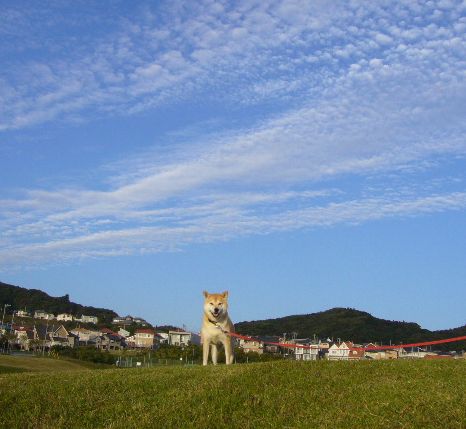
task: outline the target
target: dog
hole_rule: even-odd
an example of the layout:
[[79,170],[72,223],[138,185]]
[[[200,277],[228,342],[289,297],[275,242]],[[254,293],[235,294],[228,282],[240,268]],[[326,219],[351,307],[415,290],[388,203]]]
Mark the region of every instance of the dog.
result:
[[226,365],[232,364],[234,359],[232,339],[226,332],[234,332],[234,326],[228,315],[228,290],[218,295],[217,293],[211,294],[205,291],[203,293],[205,298],[204,305],[204,309],[203,322],[201,332],[201,341],[203,345],[203,366],[207,365],[209,356],[209,347],[211,351],[211,358],[214,365],[217,365],[217,345],[223,344],[225,351]]

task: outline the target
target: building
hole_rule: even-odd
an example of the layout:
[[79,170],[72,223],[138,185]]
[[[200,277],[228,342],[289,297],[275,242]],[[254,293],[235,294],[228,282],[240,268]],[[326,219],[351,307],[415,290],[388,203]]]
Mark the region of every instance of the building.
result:
[[157,333],[158,340],[160,344],[168,344],[169,342],[169,334],[164,332],[161,332]]
[[24,327],[15,327],[14,332],[14,333],[16,337],[15,343],[19,346],[21,350],[25,350],[29,352],[31,343],[35,338],[33,329],[28,329]]
[[21,318],[26,317],[31,317],[31,314],[28,312],[24,310],[19,310],[15,312],[16,316]]
[[124,338],[126,338],[130,336],[130,332],[122,328],[119,328],[119,329],[117,333],[119,335]]
[[399,351],[395,349],[391,350],[381,350],[367,351],[365,352],[365,356],[370,359],[379,360],[383,360],[398,359],[399,355]]
[[34,318],[38,319],[49,320],[54,320],[55,318],[56,317],[52,314],[48,313],[43,310],[36,310],[34,314]]
[[313,344],[309,339],[300,340],[298,339],[293,341],[297,347],[295,349],[295,356],[296,360],[308,361],[313,360],[317,360],[319,357],[319,344]]
[[104,350],[118,350],[124,347],[125,345],[124,337],[120,336],[120,335],[107,328],[102,328],[101,333],[99,347]]
[[97,324],[98,322],[98,318],[96,316],[92,316],[82,315],[81,319],[79,320],[83,323],[90,323]]
[[134,335],[126,338],[126,342],[128,346],[138,348],[153,349],[156,345],[156,334],[154,330],[149,328],[145,328],[141,329],[137,329]]
[[71,314],[65,313],[60,313],[62,314],[58,314],[56,320],[59,321],[73,321],[73,316]]
[[101,332],[99,331],[78,327],[80,328],[75,328],[70,331],[73,335],[77,336],[79,341],[79,345],[96,345],[97,338],[101,337]]
[[60,327],[53,331],[49,333],[49,347],[57,346],[68,347],[74,347],[78,346],[79,342],[79,338],[75,335],[67,331],[65,327],[62,324]]
[[181,346],[186,346],[190,344],[200,345],[201,341],[200,340],[200,336],[201,335],[186,331],[168,331],[168,344],[172,345]]
[[124,327],[133,324],[133,317],[129,315],[124,317],[119,316],[114,318],[111,322],[115,325],[123,326]]
[[347,342],[338,343],[334,343],[328,350],[328,360],[356,360],[363,359],[365,355],[365,351],[359,346],[354,345],[352,342],[347,341]]
[[243,348],[244,353],[254,352],[259,354],[263,354],[264,350],[263,343],[257,339],[258,340],[254,339],[249,340],[240,338],[239,342],[239,346],[242,350]]

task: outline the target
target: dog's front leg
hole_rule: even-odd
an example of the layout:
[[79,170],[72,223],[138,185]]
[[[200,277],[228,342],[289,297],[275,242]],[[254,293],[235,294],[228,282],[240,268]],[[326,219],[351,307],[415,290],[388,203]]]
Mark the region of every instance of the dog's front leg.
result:
[[209,350],[210,345],[209,342],[204,340],[203,345],[203,365],[205,366],[208,364]]
[[211,347],[211,353],[212,361],[214,365],[217,365],[217,346],[216,344],[212,344]]
[[224,342],[225,356],[226,360],[226,364],[232,364],[234,359],[232,349],[232,342],[230,338],[226,338],[226,339]]

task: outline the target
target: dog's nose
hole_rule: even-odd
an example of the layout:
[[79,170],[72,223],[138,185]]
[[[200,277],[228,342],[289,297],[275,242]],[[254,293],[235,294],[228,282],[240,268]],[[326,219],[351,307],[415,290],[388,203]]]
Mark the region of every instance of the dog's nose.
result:
[[214,308],[214,313],[218,313],[219,312],[219,308]]

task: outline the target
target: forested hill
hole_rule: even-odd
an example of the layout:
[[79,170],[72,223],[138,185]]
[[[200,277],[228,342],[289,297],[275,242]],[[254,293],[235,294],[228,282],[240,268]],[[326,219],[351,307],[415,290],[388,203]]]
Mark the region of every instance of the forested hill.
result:
[[[350,340],[358,343],[371,342],[382,342],[389,345],[390,340],[394,344],[433,340],[466,335],[466,326],[449,330],[433,331],[421,328],[418,324],[412,323],[379,319],[366,312],[348,308],[334,308],[329,310],[312,314],[288,316],[281,318],[237,323],[235,326],[238,333],[255,336],[268,335],[290,335],[295,332],[298,338],[313,338],[314,334],[319,339]],[[451,349],[466,348],[466,342],[452,344]]]
[[82,314],[96,316],[99,318],[99,322],[106,323],[110,323],[118,314],[111,310],[89,306],[85,306],[69,301],[69,294],[61,297],[52,297],[42,291],[34,289],[28,289],[0,282],[0,306],[2,309],[4,304],[10,304],[12,309],[19,310],[24,310],[25,308],[30,312],[37,310],[43,310],[56,315],[62,313],[69,313],[75,316],[81,316]]

